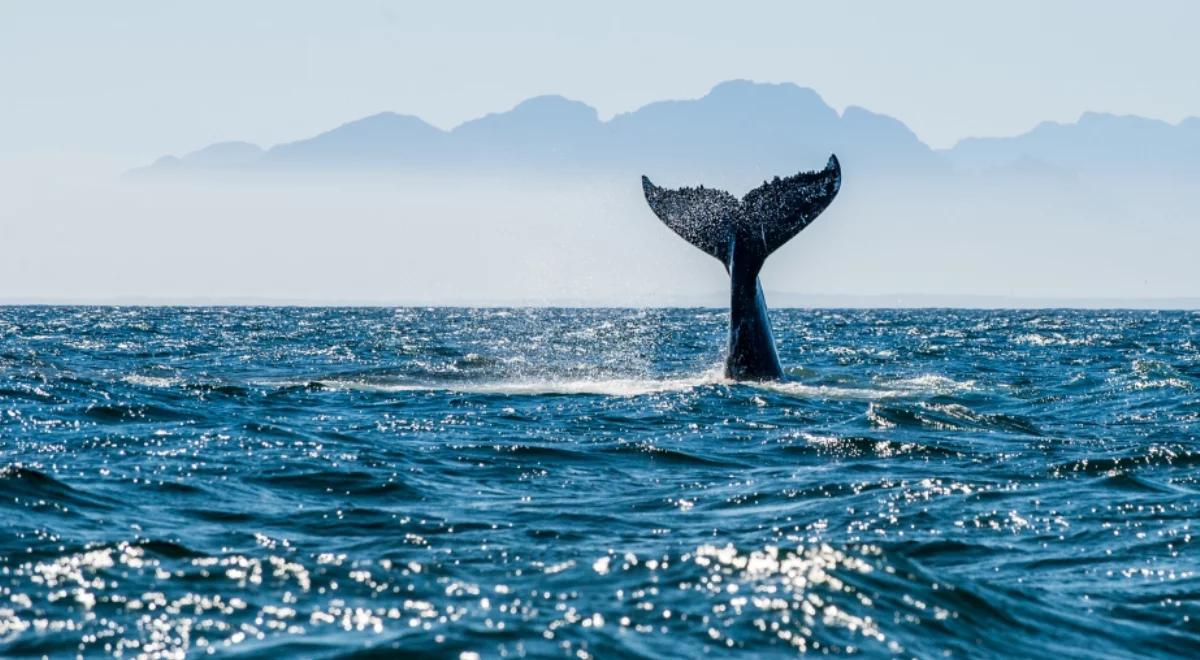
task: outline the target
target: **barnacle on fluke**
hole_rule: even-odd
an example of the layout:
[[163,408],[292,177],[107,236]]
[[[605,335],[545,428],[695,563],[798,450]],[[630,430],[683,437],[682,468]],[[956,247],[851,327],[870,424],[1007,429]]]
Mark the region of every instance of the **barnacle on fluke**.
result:
[[729,347],[725,372],[727,377],[739,380],[775,380],[783,376],[768,318],[765,301],[758,275],[767,257],[806,227],[831,203],[840,188],[841,174],[840,165],[835,155],[831,155],[825,169],[813,172],[804,172],[782,179],[778,177],[749,192],[740,200],[725,191],[700,187],[669,190],[657,187],[646,176],[642,177],[643,189],[650,208],[675,233],[724,264],[731,280]]

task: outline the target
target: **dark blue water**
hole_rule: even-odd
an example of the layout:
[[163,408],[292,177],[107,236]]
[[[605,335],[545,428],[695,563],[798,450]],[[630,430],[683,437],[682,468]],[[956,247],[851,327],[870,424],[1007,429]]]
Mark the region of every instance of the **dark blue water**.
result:
[[366,655],[644,657],[857,653],[869,656],[1193,657],[1200,648],[1200,398],[1200,314],[1144,312],[780,311],[773,318],[791,383],[738,385],[719,378],[725,319],[720,310],[552,310],[0,308],[0,655]]

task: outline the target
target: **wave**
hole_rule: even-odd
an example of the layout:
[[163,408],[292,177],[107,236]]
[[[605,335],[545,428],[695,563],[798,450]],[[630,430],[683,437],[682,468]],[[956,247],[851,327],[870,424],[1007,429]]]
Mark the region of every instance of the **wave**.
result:
[[91,508],[107,510],[119,505],[119,501],[112,498],[86,491],[59,480],[47,473],[18,463],[10,463],[0,467],[0,499],[6,504],[34,503],[38,507],[53,507],[65,514],[71,511],[65,505],[81,509]]
[[1073,474],[1093,475],[1114,475],[1126,471],[1149,467],[1172,467],[1182,469],[1189,469],[1200,465],[1200,452],[1193,451],[1182,445],[1151,444],[1144,447],[1139,447],[1123,455],[1091,456],[1060,463],[1049,466],[1048,473],[1057,477]]
[[358,497],[384,496],[393,498],[399,496],[416,498],[420,496],[420,492],[408,484],[397,481],[392,478],[383,479],[364,471],[337,471],[321,470],[253,477],[246,480],[282,490],[322,494],[351,494]]

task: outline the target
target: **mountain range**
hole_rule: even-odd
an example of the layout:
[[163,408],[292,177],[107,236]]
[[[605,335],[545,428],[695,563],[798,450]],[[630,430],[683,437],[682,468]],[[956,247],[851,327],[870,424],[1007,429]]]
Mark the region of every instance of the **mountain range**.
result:
[[1193,117],[1176,124],[1146,118],[1087,112],[1074,123],[1046,122],[1019,136],[964,139],[950,149],[931,150],[901,120],[852,105],[839,114],[811,89],[791,84],[766,84],[739,80],[721,83],[700,99],[656,102],[602,122],[593,107],[559,96],[536,96],[507,111],[486,115],[445,131],[414,116],[385,112],[356,120],[309,138],[265,148],[245,142],[217,143],[181,157],[167,156],[129,173],[137,178],[294,171],[435,173],[532,172],[557,175],[607,173],[626,175],[649,173],[675,184],[699,181],[736,186],[750,184],[765,177],[822,166],[829,153],[837,152],[849,176],[907,177],[950,172],[1053,171],[1072,175],[1137,173],[1143,175],[1200,174],[1200,118]]

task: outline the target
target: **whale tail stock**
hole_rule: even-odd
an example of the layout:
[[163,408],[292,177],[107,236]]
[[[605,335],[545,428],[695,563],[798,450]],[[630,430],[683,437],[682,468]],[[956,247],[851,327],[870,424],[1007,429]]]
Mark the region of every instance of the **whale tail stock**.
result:
[[643,189],[650,208],[668,228],[698,248],[722,262],[731,278],[730,311],[730,341],[725,376],[740,380],[766,380],[782,378],[783,373],[774,344],[758,274],[767,257],[810,224],[832,201],[840,188],[841,174],[840,165],[835,155],[831,155],[825,169],[772,180],[749,192],[739,200],[727,192],[703,187],[672,189],[657,188],[646,176],[642,177]]

